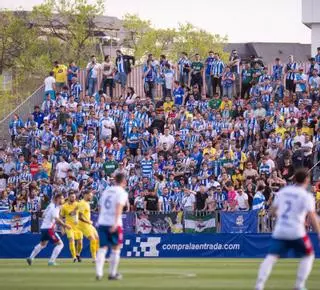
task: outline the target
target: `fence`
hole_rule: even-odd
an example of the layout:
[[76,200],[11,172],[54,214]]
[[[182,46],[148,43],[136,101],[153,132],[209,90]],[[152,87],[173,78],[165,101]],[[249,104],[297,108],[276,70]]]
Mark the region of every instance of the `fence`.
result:
[[[222,257],[253,258],[262,257],[267,254],[271,239],[270,233],[259,233],[265,224],[273,226],[274,218],[269,219],[268,214],[258,216],[258,211],[248,212],[183,212],[161,213],[157,212],[151,213],[127,213],[123,215],[123,222],[125,229],[124,244],[122,249],[121,256],[130,258],[166,257],[176,258],[189,257]],[[39,223],[41,218],[39,213],[0,213],[0,258],[20,258],[28,256],[32,250],[33,246],[39,242]],[[310,233],[311,240],[315,247],[315,255],[320,258],[320,251],[316,234]],[[85,238],[82,257],[90,257],[89,242]],[[59,256],[65,258],[71,257],[67,246]],[[231,228],[231,232],[224,232],[223,228],[226,221]],[[47,257],[51,254],[45,249],[39,257]],[[67,236],[62,234],[62,240],[67,244]],[[97,214],[92,214],[93,222],[97,221]],[[30,224],[33,234],[23,234],[29,232]],[[286,257],[293,257],[290,252]],[[259,224],[264,219],[265,223]],[[253,225],[250,230],[249,224]],[[145,226],[142,226],[142,219]],[[142,233],[139,229],[144,229]]]
[[11,112],[12,113],[8,112],[8,115],[0,121],[0,146],[3,146],[10,142],[9,128],[9,124],[14,114],[17,114],[25,121],[30,113],[32,113],[35,105],[39,105],[43,102],[44,90],[44,86],[40,86],[35,92],[16,107],[16,109]]
[[[168,213],[156,212],[131,212],[123,214],[123,220],[124,232],[128,234],[180,234],[184,233],[189,234],[214,233],[271,233],[274,228],[276,218],[266,211],[262,214],[256,211],[247,211],[229,212],[217,211],[213,212],[199,211],[197,212],[172,212]],[[31,232],[39,232],[39,226],[41,222],[41,213],[31,213]],[[91,217],[94,225],[97,221],[97,213],[92,213]],[[308,231],[312,232],[312,228],[308,225]]]
[[[136,66],[132,68],[132,72],[128,74],[127,85],[129,87],[133,87],[135,91],[138,96],[143,97],[144,95],[143,66]],[[86,86],[86,70],[81,70],[79,75],[79,79],[82,86],[84,89]],[[297,65],[303,68],[306,73],[309,69],[310,65],[311,64],[302,62]],[[203,84],[202,89],[202,93],[205,94],[207,87],[206,89],[205,71],[203,72],[202,81]],[[121,96],[121,89],[119,84],[116,84],[114,91],[115,96]],[[162,96],[162,89],[158,84],[156,87],[156,96],[158,97]],[[97,89],[102,88],[102,73],[98,77],[98,82]],[[272,74],[273,64],[267,64],[268,72],[270,74]],[[178,79],[178,73],[175,68],[175,78]],[[245,68],[243,65],[241,69]],[[189,86],[190,84],[190,77],[189,79]],[[241,78],[240,80],[240,87],[241,85]],[[177,65],[174,66],[177,67]]]
[[[131,73],[128,74],[127,83],[127,87],[133,87],[137,95],[138,96],[143,97],[144,95],[144,88],[143,73],[142,66],[135,66],[134,68],[133,66]],[[86,86],[86,70],[81,70],[79,76],[79,80],[82,87],[85,88]],[[120,96],[121,94],[121,89],[120,84],[115,83],[114,95],[116,96]],[[97,88],[95,89],[100,89],[102,86],[102,74],[99,74],[98,77]],[[161,87],[157,85],[156,90],[156,96],[161,96],[162,94]]]

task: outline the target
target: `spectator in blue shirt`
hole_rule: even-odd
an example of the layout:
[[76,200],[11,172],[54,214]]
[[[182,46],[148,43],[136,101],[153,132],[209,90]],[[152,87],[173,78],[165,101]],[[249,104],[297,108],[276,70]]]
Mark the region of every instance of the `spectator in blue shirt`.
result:
[[205,75],[206,87],[207,91],[206,92],[207,96],[212,97],[213,95],[212,90],[211,73],[212,69],[212,65],[214,61],[214,53],[213,51],[209,51],[209,55],[206,60],[205,63]]
[[48,175],[44,168],[43,168],[41,164],[39,166],[39,171],[35,174],[34,179],[34,180],[39,181],[39,180],[48,179]]
[[231,99],[233,91],[233,85],[235,80],[235,76],[233,72],[230,71],[230,67],[226,67],[225,71],[223,74],[222,79],[223,91],[223,95],[228,96],[229,99]]
[[143,74],[144,80],[144,88],[146,96],[152,100],[154,100],[155,94],[155,85],[156,77],[157,75],[154,67],[152,64],[152,59],[147,60],[147,64],[144,68],[144,76]]
[[10,210],[10,204],[7,191],[5,190],[1,192],[0,197],[0,212],[9,212]]
[[38,123],[38,127],[39,129],[42,124],[44,120],[44,113],[40,111],[40,107],[39,106],[35,106],[34,109],[33,115],[34,117],[34,121]]
[[184,91],[182,87],[180,85],[179,81],[175,81],[174,84],[173,97],[174,95],[174,105],[177,106],[181,106],[184,102]]
[[186,52],[182,52],[182,53],[181,57],[178,62],[179,74],[179,80],[182,85],[188,85],[189,79],[189,75],[191,68],[191,62],[188,58],[188,54]]
[[139,147],[140,137],[138,131],[137,133],[137,128],[135,125],[133,128],[132,126],[132,130],[128,135],[127,140],[127,144],[129,148],[132,155],[135,156],[136,154],[137,148]]
[[22,120],[20,118],[18,114],[14,114],[12,119],[9,124],[9,131],[11,136],[11,140],[12,144],[14,142],[15,138],[18,134],[18,129],[24,126],[24,124]]
[[273,81],[277,80],[281,80],[282,79],[283,71],[283,66],[280,62],[280,59],[278,58],[275,59],[275,64],[273,65],[272,72],[272,79]]
[[77,78],[78,77],[78,73],[80,68],[76,65],[74,61],[71,61],[68,68],[67,75],[69,89],[71,87],[72,81],[73,78]]
[[314,58],[315,58],[315,62],[316,62],[319,68],[320,64],[320,47],[317,47],[317,53]]

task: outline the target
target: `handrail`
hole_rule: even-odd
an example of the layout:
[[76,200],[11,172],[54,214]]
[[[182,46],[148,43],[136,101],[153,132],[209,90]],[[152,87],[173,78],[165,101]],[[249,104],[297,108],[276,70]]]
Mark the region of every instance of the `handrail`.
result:
[[[39,91],[45,86],[43,85],[42,85],[36,89],[33,93],[20,104],[12,111],[6,116],[2,119],[0,121],[0,125],[8,119],[13,114],[26,103]],[[40,104],[35,104],[38,105]]]

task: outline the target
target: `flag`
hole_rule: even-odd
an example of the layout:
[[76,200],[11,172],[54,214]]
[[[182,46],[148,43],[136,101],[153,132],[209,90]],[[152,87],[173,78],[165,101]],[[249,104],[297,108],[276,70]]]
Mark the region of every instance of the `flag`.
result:
[[253,210],[249,211],[226,212],[220,212],[221,224],[221,233],[257,233],[258,229],[258,210]]
[[0,234],[19,234],[26,233],[31,231],[31,214],[26,212],[23,212],[19,213],[0,213]]
[[141,234],[160,234],[173,233],[177,234],[179,233],[183,233],[183,222],[182,224],[183,216],[183,212],[160,213],[162,212],[151,214],[147,214],[142,212],[140,213],[136,213],[136,233]]
[[184,218],[185,233],[212,233],[216,232],[216,223],[215,214],[213,213],[200,213],[196,214],[186,212]]

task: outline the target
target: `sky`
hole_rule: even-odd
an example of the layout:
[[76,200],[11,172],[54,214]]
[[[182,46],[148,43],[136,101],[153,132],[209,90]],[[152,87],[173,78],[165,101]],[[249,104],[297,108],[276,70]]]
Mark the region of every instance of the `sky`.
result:
[[[177,27],[179,23],[190,22],[196,26],[214,34],[227,35],[229,42],[289,42],[310,43],[311,39],[311,30],[301,23],[301,0],[198,0],[194,1],[188,0],[163,0],[159,1],[145,0],[105,0],[105,14],[109,16],[115,16],[121,18],[127,13],[134,14],[138,14],[141,18],[150,20],[155,27],[162,28],[170,28]],[[31,10],[33,5],[40,4],[43,0],[0,0],[0,8],[15,9],[19,7],[27,10]]]

